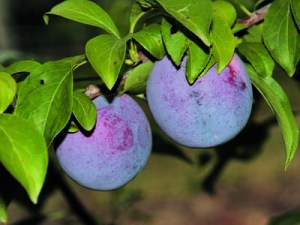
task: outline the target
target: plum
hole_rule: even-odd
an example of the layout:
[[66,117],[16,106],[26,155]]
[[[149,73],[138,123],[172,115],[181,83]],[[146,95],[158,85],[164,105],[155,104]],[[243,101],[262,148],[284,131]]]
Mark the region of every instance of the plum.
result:
[[144,167],[150,155],[152,144],[152,135],[150,126],[147,118],[142,109],[129,95],[123,94],[124,95],[114,97],[112,101],[108,101],[107,97],[101,96],[93,100],[97,108],[97,120],[94,129],[90,132],[84,132],[68,133],[57,147],[56,152],[59,163],[68,176],[78,183],[85,187],[96,190],[103,190],[103,191],[116,189],[124,185],[133,179]]
[[237,54],[234,54],[233,58],[227,66],[221,73],[217,74],[215,65],[208,70],[207,73],[199,78],[191,86],[187,81],[185,73],[185,66],[187,57],[185,56],[179,68],[175,67],[171,60],[166,55],[162,60],[155,62],[154,66],[147,80],[147,100],[152,114],[159,127],[172,139],[179,144],[189,147],[198,148],[214,147],[230,140],[236,136],[244,127],[248,121],[252,110],[253,95],[251,82],[247,72],[243,63]]

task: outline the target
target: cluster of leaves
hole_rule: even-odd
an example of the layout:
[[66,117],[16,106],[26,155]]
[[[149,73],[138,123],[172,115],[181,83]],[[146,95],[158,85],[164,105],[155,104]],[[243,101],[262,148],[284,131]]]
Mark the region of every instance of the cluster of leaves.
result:
[[[0,161],[4,166],[25,189],[33,202],[37,202],[46,175],[48,162],[48,149],[54,139],[67,125],[73,115],[84,129],[89,130],[95,125],[96,109],[87,96],[73,87],[73,72],[77,68],[90,63],[108,89],[116,89],[121,93],[141,94],[145,92],[146,81],[153,64],[153,60],[142,61],[140,53],[149,58],[159,60],[167,54],[173,61],[175,65],[179,65],[183,56],[187,55],[186,77],[191,84],[215,63],[219,72],[223,70],[236,52],[244,57],[253,85],[258,89],[275,113],[284,138],[286,153],[286,167],[291,162],[298,144],[298,130],[289,101],[283,89],[272,76],[276,64],[280,65],[289,76],[293,76],[300,58],[300,2],[296,0],[276,0],[272,2],[264,21],[258,25],[249,27],[239,22],[235,8],[231,3],[221,0],[214,1],[210,0],[135,0],[132,5],[129,18],[130,28],[126,36],[121,36],[117,27],[111,17],[97,4],[88,0],[66,0],[55,6],[43,16],[47,25],[51,16],[59,16],[81,23],[100,28],[99,35],[87,41],[84,55],[41,63],[30,60],[17,62],[6,68],[0,68]],[[6,216],[4,203],[0,195],[0,219],[4,221]],[[265,1],[258,1],[258,6]]]

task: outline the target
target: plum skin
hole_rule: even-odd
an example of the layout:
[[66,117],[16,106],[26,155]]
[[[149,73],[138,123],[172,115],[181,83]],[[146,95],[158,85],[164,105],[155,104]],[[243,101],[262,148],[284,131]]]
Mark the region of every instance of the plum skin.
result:
[[124,94],[121,96],[114,97],[113,101],[109,102],[103,95],[93,100],[97,108],[97,119],[96,124],[92,132],[85,134],[80,131],[73,133],[68,133],[56,149],[57,158],[59,163],[68,176],[81,185],[90,189],[106,191],[116,189],[124,185],[133,179],[144,167],[150,155],[152,144],[152,137],[150,125],[142,109],[129,95]]
[[234,54],[233,58],[225,69],[221,73],[217,74],[215,65],[207,71],[205,75],[197,79],[193,85],[189,85],[185,75],[186,56],[183,60],[178,70],[166,55],[162,60],[156,62],[148,78],[146,95],[150,110],[156,122],[163,131],[172,139],[179,144],[187,147],[200,148],[214,147],[224,143],[234,138],[245,126],[249,119],[252,110],[253,94],[251,82],[247,72],[243,63],[237,54]]

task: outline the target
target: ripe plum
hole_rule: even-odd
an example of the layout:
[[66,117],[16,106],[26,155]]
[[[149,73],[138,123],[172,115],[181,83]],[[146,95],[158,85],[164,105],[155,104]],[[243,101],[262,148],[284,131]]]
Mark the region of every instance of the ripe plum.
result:
[[243,129],[247,122],[251,113],[253,97],[251,81],[243,63],[236,53],[229,64],[221,73],[217,74],[215,65],[209,69],[205,75],[197,79],[193,85],[188,84],[185,73],[186,56],[183,60],[180,67],[176,68],[170,59],[166,55],[162,60],[155,62],[153,69],[150,74],[147,83],[147,100],[153,116],[159,126],[171,139],[180,144],[189,147],[199,148],[216,146],[228,141],[233,138]]
[[103,95],[93,100],[97,108],[97,120],[94,129],[90,132],[85,132],[68,133],[58,147],[56,153],[59,162],[64,171],[76,182],[88,188],[98,190],[112,190],[124,185],[134,178],[144,167],[149,157],[152,146],[152,136],[149,123],[141,107],[129,96],[125,94],[124,95],[115,97],[110,103]]

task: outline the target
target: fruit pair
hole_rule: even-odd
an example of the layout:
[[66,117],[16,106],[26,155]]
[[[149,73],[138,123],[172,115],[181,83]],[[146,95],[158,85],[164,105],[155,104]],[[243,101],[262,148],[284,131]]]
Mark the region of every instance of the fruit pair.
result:
[[[148,78],[146,95],[149,106],[154,118],[159,126],[171,139],[182,145],[195,148],[212,147],[228,141],[237,135],[247,123],[251,112],[252,104],[252,90],[251,83],[242,61],[236,54],[222,73],[217,74],[215,65],[192,85],[187,82],[185,74],[185,66],[186,58],[184,58],[180,68],[176,68],[167,56],[155,63],[154,67]],[[150,126],[143,111],[132,98],[125,94],[119,97],[115,97],[111,103],[102,95],[94,100],[98,110],[97,122],[94,130],[88,136],[80,132],[67,135],[57,150],[57,157],[62,167],[69,176],[83,186],[98,190],[112,190],[125,184],[135,177],[144,167],[150,155],[152,144],[152,139]]]

